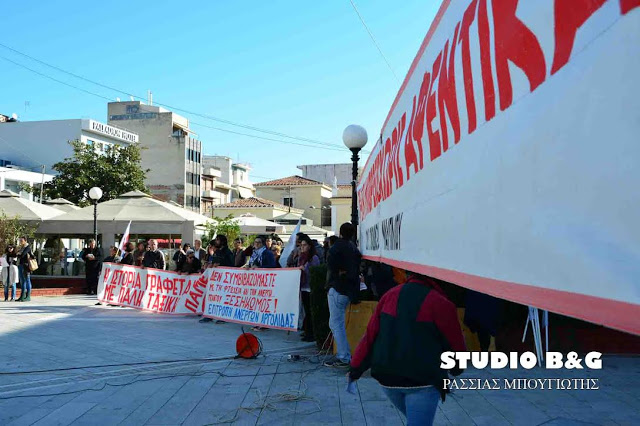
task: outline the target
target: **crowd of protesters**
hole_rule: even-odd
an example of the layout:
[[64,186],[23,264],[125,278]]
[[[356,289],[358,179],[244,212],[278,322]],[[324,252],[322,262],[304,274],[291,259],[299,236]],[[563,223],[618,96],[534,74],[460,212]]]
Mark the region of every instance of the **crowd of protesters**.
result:
[[[445,350],[465,351],[464,339],[458,323],[455,304],[449,301],[436,281],[417,273],[405,272],[381,263],[364,261],[354,241],[356,229],[350,222],[340,226],[340,235],[326,238],[322,244],[303,233],[295,234],[295,246],[288,255],[284,267],[301,269],[299,296],[304,313],[301,337],[304,342],[317,341],[313,328],[311,301],[311,267],[327,264],[326,288],[329,312],[329,324],[336,348],[336,357],[323,363],[328,367],[348,369],[348,381],[356,381],[369,369],[389,399],[404,415],[410,424],[432,424],[439,400],[446,396],[442,384],[447,372],[439,368],[439,354]],[[172,256],[174,271],[180,274],[197,274],[210,267],[262,268],[279,268],[284,246],[276,235],[258,235],[247,248],[243,238],[236,238],[231,249],[226,235],[218,235],[204,248],[201,240],[195,240],[193,246],[185,242]],[[86,266],[87,293],[95,296],[103,263],[113,263],[165,270],[168,266],[165,256],[159,249],[157,240],[126,244],[122,252],[112,245],[105,258],[92,238],[80,255]],[[21,237],[17,246],[9,245],[0,259],[5,301],[29,302],[31,291],[30,275],[36,263],[26,237]],[[362,339],[353,353],[348,341],[345,321],[348,305],[360,303],[361,290],[365,287],[371,290],[379,302]],[[266,331],[265,327],[254,327],[253,331]],[[202,318],[199,322],[212,322],[210,318]],[[487,335],[495,333],[486,327]],[[18,284],[21,294],[16,299]],[[483,348],[489,345],[482,338]]]

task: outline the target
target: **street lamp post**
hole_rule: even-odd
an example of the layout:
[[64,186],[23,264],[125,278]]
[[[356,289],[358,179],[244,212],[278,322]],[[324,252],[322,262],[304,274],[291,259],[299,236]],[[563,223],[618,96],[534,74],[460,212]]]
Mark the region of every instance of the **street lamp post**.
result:
[[[361,149],[366,145],[368,138],[366,130],[361,126],[352,124],[346,127],[343,133],[343,141],[346,147],[350,149],[352,153],[351,159],[353,163],[352,172],[352,198],[351,221],[357,231],[358,222],[357,192],[356,188],[358,176],[358,165],[359,157],[358,155]],[[353,240],[357,240],[357,232],[356,233]]]
[[94,239],[96,243],[96,248],[98,244],[97,219],[97,206],[98,200],[102,198],[103,192],[99,187],[92,187],[89,191],[89,198],[93,200],[94,204],[94,220],[93,227]]

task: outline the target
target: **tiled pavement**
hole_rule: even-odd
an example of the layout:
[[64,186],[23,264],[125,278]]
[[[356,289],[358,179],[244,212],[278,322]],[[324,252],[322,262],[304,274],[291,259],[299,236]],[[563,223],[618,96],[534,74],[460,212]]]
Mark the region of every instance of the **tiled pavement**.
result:
[[[194,317],[172,317],[141,312],[130,309],[93,306],[94,301],[84,296],[36,298],[29,304],[0,303],[0,372],[68,369],[28,374],[0,374],[0,424],[5,425],[144,425],[203,425],[207,424],[288,425],[301,424],[402,425],[403,418],[387,400],[376,381],[368,377],[358,381],[358,394],[346,393],[344,372],[321,367],[311,348],[301,344],[296,334],[272,330],[260,334],[267,355],[255,360],[233,360],[234,345],[241,328],[233,324],[199,324]],[[638,424],[640,417],[640,357],[606,357],[599,372],[572,371],[554,372],[538,369],[527,371],[487,371],[467,370],[462,378],[505,378],[584,377],[599,378],[601,389],[596,391],[543,390],[455,391],[438,410],[435,424],[444,425],[527,425]],[[304,354],[302,361],[293,362],[286,359],[289,353]]]

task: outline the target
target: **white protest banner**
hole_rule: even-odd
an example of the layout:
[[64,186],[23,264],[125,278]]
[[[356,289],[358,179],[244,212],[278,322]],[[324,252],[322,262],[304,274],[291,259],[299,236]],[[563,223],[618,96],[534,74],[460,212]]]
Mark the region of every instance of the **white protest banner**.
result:
[[175,272],[152,269],[145,269],[135,266],[123,265],[111,263],[104,263],[98,286],[98,300],[103,303],[131,307],[142,310],[172,314],[201,314],[206,289],[207,275],[201,274],[181,275]]
[[563,1],[559,0],[445,0],[431,25],[383,125],[381,140],[373,147],[358,188],[361,247],[366,258],[428,275],[502,298],[640,335],[640,158],[640,3],[636,0]]
[[256,269],[249,270],[233,268],[213,268],[206,271],[209,275],[204,311],[203,315],[210,318],[250,325],[287,330],[297,331],[299,308],[300,269],[294,268]]

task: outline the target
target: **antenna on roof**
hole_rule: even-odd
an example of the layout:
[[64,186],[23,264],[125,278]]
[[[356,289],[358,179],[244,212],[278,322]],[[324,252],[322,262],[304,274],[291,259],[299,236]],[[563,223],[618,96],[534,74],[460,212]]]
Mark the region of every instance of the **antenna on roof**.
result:
[[148,105],[153,105],[153,95],[151,91],[152,90],[148,90]]

